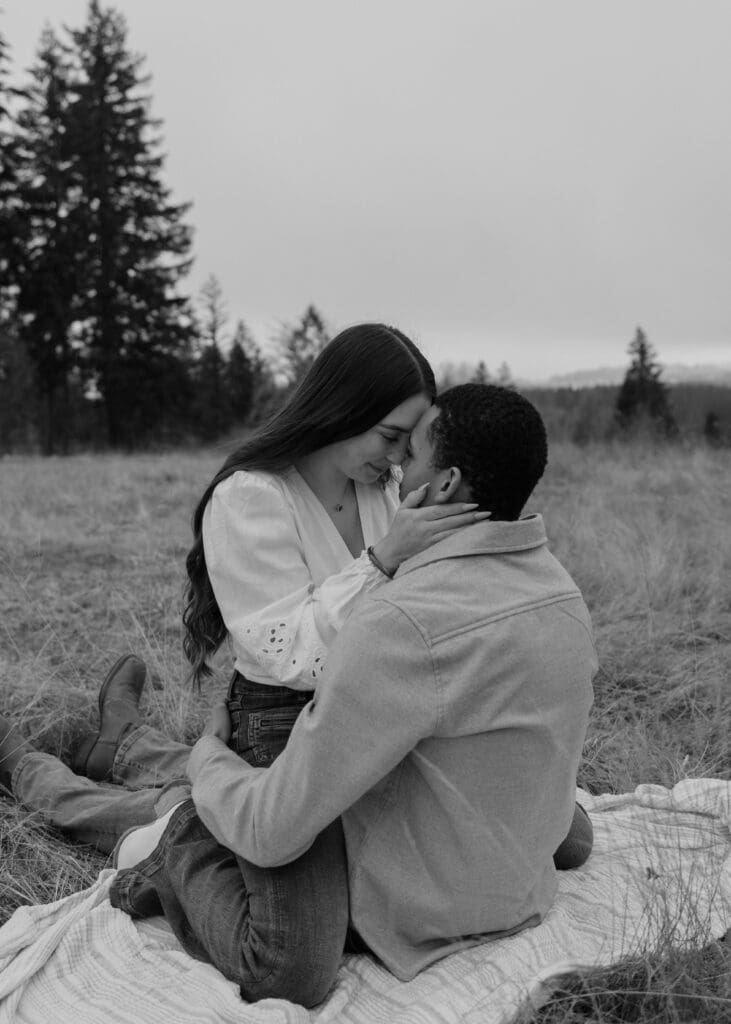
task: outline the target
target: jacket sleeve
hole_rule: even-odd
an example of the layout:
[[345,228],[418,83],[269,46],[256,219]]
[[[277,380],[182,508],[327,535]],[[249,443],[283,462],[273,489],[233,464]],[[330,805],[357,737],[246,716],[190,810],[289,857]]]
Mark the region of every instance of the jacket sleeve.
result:
[[344,627],[335,643],[317,693],[298,718],[285,749],[268,769],[250,767],[215,737],[202,737],[194,747],[187,770],[193,784],[192,796],[201,819],[221,844],[260,867],[286,864],[306,851],[319,833],[389,773],[420,741],[434,732],[438,717],[437,685],[429,650],[421,635],[408,618],[388,602],[368,600]]
[[236,644],[260,664],[263,673],[292,689],[311,690],[316,688],[330,646],[360,596],[380,586],[383,578],[364,553],[341,572],[315,586],[307,564],[294,513],[280,487],[259,473],[237,472],[217,486],[209,502],[203,518],[203,542],[209,578],[226,627]]

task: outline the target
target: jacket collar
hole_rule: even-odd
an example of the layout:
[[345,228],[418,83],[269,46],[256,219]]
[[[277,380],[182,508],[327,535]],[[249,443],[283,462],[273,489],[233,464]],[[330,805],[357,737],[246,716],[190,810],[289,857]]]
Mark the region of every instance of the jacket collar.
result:
[[531,549],[546,544],[547,538],[541,514],[533,514],[516,521],[504,522],[494,522],[484,520],[456,530],[449,536],[403,562],[395,575],[400,577],[427,564],[445,559],[481,555],[495,555]]

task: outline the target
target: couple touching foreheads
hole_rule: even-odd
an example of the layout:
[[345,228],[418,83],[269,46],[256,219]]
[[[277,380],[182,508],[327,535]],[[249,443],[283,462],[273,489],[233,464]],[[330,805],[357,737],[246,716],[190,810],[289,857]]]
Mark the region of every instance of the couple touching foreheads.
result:
[[575,782],[592,696],[596,658],[589,615],[576,584],[548,550],[542,518],[520,515],[547,462],[546,434],[537,410],[515,390],[469,383],[436,395],[433,371],[414,343],[395,327],[364,323],[343,331],[324,349],[285,406],[235,450],[206,490],[194,514],[194,544],[189,554],[184,646],[198,683],[208,675],[207,660],[227,640],[236,664],[226,703],[216,706],[193,749],[168,740],[143,722],[138,709],[146,668],[133,654],[120,658],[101,687],[99,731],[84,739],[70,768],[27,743],[5,719],[0,729],[0,779],[16,798],[76,838],[113,853],[118,871],[110,894],[114,905],[136,917],[164,913],[186,951],[217,966],[251,1000],[279,996],[311,1007],[327,996],[344,951],[370,952],[402,980],[458,949],[539,924],[557,893],[556,870],[580,865],[591,850],[591,823],[575,801]]

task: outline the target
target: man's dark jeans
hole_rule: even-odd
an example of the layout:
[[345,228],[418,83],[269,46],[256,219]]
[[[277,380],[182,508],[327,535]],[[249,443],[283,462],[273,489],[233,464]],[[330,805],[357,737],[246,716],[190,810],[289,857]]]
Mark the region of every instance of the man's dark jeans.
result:
[[[174,813],[161,840],[152,855],[132,869],[120,871],[110,893],[113,905],[138,918],[163,913],[186,951],[198,959],[213,963],[227,978],[239,984],[244,999],[283,998],[309,1007],[323,1001],[334,981],[348,937],[348,889],[346,857],[341,821],[336,820],[318,836],[309,850],[295,861],[278,868],[259,868],[221,846],[200,821],[191,800],[186,800]],[[256,685],[236,674],[228,694],[233,729],[230,746],[253,765],[266,766],[281,752],[296,718],[311,696],[284,688]]]

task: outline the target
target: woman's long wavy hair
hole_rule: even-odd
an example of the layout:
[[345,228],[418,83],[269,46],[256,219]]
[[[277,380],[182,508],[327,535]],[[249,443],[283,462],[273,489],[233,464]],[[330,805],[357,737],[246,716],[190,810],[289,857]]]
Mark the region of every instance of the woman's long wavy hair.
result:
[[212,673],[207,662],[227,637],[227,630],[214,595],[207,569],[202,538],[202,524],[204,511],[216,486],[238,470],[259,470],[281,472],[301,457],[333,443],[356,436],[372,428],[393,409],[411,397],[423,393],[433,399],[436,393],[434,374],[428,362],[413,342],[396,328],[380,324],[359,324],[343,330],[325,347],[286,404],[230,455],[204,492],[193,514],[194,541],[186,560],[188,579],[185,592],[183,648],[191,667],[191,678],[196,685]]

